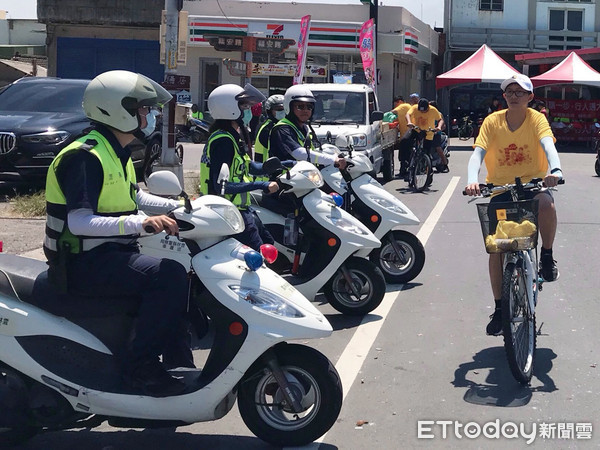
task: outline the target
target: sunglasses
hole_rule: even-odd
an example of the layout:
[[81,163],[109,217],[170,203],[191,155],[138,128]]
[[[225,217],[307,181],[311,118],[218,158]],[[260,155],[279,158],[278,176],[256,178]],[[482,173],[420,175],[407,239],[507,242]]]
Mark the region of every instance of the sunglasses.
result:
[[314,109],[314,105],[312,104],[297,104],[293,106],[295,107],[294,108],[298,110],[312,110]]
[[528,91],[524,91],[518,90],[516,91],[506,91],[503,93],[507,96],[505,97],[517,96],[515,97],[520,98],[527,94],[528,96],[529,92]]

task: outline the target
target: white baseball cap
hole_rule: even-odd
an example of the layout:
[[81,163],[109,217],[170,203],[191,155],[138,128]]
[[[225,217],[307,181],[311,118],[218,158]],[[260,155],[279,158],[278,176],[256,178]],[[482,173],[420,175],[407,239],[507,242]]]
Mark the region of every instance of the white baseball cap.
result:
[[529,77],[525,75],[521,74],[516,74],[502,82],[501,87],[502,91],[505,91],[507,87],[511,84],[516,83],[520,86],[526,91],[533,92],[533,85]]

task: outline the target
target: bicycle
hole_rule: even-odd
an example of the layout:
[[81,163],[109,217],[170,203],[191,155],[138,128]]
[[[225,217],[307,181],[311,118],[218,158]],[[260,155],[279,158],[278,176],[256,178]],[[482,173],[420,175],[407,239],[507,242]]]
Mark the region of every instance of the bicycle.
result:
[[474,131],[473,122],[469,115],[465,115],[462,119],[461,125],[458,130],[458,136],[459,140],[467,140],[473,137]]
[[409,187],[413,188],[416,192],[421,192],[429,186],[431,185],[433,178],[433,169],[430,155],[422,149],[426,131],[431,131],[435,132],[433,128],[428,128],[427,130],[423,130],[417,126],[412,129],[417,133],[416,136],[415,143],[411,152],[408,169],[408,179]]
[[[537,337],[535,306],[544,281],[538,271],[538,254],[537,250],[538,230],[538,199],[523,199],[526,191],[539,192],[544,189],[543,180],[539,178],[523,184],[518,176],[513,184],[498,186],[491,184],[480,184],[481,197],[489,197],[494,193],[511,192],[512,202],[480,203],[476,205],[483,235],[486,251],[490,253],[501,253],[503,262],[502,294],[501,301],[502,331],[506,355],[511,372],[517,381],[527,386],[532,376]],[[560,180],[558,184],[564,184],[564,180]]]

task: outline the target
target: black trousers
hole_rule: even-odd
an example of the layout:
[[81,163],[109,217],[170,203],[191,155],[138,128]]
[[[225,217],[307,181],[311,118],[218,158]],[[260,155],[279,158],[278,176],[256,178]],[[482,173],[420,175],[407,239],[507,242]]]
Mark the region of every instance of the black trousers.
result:
[[270,232],[266,229],[261,221],[254,211],[251,208],[240,210],[242,216],[245,224],[245,228],[243,232],[233,236],[235,239],[257,251],[259,251],[261,244],[274,244],[274,240]]
[[149,360],[158,360],[159,355],[163,354],[163,361],[170,367],[184,366],[191,367],[193,360],[191,349],[191,337],[188,330],[189,324],[185,316],[187,309],[189,280],[185,268],[177,262],[169,259],[159,259],[138,253],[136,246],[128,246],[116,244],[105,244],[92,250],[73,257],[69,262],[67,268],[69,291],[82,295],[130,296],[139,296],[141,300],[132,336],[126,352],[126,369],[132,369]]

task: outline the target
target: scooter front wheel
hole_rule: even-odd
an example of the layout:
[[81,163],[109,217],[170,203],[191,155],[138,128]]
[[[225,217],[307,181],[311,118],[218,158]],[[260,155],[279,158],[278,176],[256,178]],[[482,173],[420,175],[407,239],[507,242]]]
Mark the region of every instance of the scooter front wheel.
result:
[[[339,268],[325,286],[324,293],[330,304],[338,311],[344,314],[353,315],[364,315],[374,310],[381,302],[385,293],[385,279],[380,269],[369,260],[362,258],[352,257],[345,262],[343,266]],[[350,280],[343,274],[345,269]]]
[[599,175],[600,177],[600,160],[597,156],[595,163],[595,171],[598,177]]
[[30,439],[41,430],[31,425],[27,409],[29,392],[21,375],[14,371],[0,365],[0,448],[15,446],[24,442]]
[[262,358],[250,367],[239,384],[238,407],[242,418],[247,427],[259,438],[277,447],[289,446],[293,447],[307,445],[320,437],[330,429],[336,421],[342,406],[343,392],[340,378],[335,368],[325,356],[316,350],[302,345],[290,344],[283,344],[274,348],[278,364],[288,382],[291,393],[299,403],[301,411],[294,411],[292,406],[287,403],[283,392],[271,370]]
[[418,238],[413,234],[403,230],[391,230],[381,239],[382,245],[370,253],[370,260],[380,268],[385,278],[386,282],[393,284],[401,284],[409,282],[419,275],[425,263],[425,251],[424,247]]

